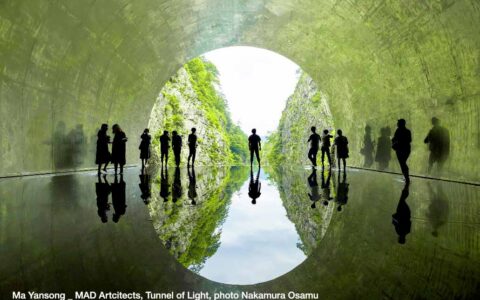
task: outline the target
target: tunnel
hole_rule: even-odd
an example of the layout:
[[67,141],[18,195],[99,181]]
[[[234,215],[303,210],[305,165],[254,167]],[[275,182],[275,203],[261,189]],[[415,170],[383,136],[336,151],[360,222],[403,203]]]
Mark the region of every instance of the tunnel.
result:
[[[136,136],[147,126],[155,100],[165,83],[189,60],[211,50],[238,45],[258,47],[276,52],[294,61],[309,74],[327,99],[335,127],[340,128],[348,135],[351,147],[349,166],[375,170],[366,163],[362,150],[367,129],[376,137],[384,126],[395,128],[397,120],[403,118],[412,132],[411,175],[470,185],[473,190],[461,201],[465,205],[455,211],[460,221],[470,224],[462,233],[465,239],[449,240],[444,244],[465,243],[468,249],[461,253],[473,263],[466,275],[454,267],[452,261],[462,260],[439,246],[437,256],[446,266],[441,272],[452,270],[457,275],[471,278],[454,287],[442,280],[437,284],[447,284],[447,297],[471,297],[480,293],[478,266],[479,262],[478,233],[478,201],[480,138],[480,2],[473,0],[430,0],[426,1],[266,0],[156,0],[52,1],[2,0],[0,4],[0,54],[1,60],[0,115],[0,178],[22,181],[25,175],[54,174],[95,168],[95,146],[99,125],[103,123],[120,123],[126,132]],[[450,133],[450,154],[441,175],[427,175],[426,168],[429,152],[423,142],[435,116]],[[261,291],[275,288],[294,289],[305,270],[315,279],[340,277],[346,286],[358,279],[352,274],[343,277],[310,262],[309,258],[294,274],[256,287]],[[227,289],[197,278],[185,271],[175,271],[172,278],[147,272],[148,280],[135,282],[137,287],[147,288],[149,282],[159,287],[190,285],[196,288]],[[385,290],[373,292],[376,296],[406,297],[425,297],[423,292],[411,294],[389,276],[378,284]],[[140,275],[156,259],[154,251],[146,250],[145,257],[135,257],[132,263],[116,256],[118,264],[134,264],[132,268],[118,268],[128,274]],[[35,287],[27,278],[18,282],[5,274],[1,279],[2,291]],[[432,287],[411,278],[426,275],[408,272],[413,288],[420,290],[426,286],[435,298],[442,298],[441,287]],[[22,198],[15,188],[22,184],[16,181],[9,186],[3,185],[2,197]],[[84,188],[68,178],[59,186],[81,196]],[[127,164],[138,164],[137,144],[127,144]],[[370,266],[356,260],[358,269],[367,272],[367,284],[374,286],[378,276],[370,274]],[[37,286],[73,289],[73,280],[62,286],[57,279],[54,284]],[[144,222],[137,228],[126,228],[130,236],[150,226]],[[335,253],[332,249],[322,249],[312,256],[316,258]],[[160,268],[176,270],[178,263],[163,261]],[[138,242],[150,247],[158,246],[144,235]],[[377,260],[375,270],[388,273],[387,265]],[[331,236],[325,236],[340,252],[343,246]],[[354,297],[354,290],[339,292],[339,298]],[[32,193],[42,185],[28,185],[23,188]],[[336,293],[332,285],[321,289],[325,293]],[[400,168],[392,163],[389,172],[398,173]],[[462,187],[453,187],[447,193],[454,195]],[[51,271],[59,267],[59,258],[51,258],[55,265]],[[411,254],[404,250],[397,256],[407,257]],[[348,244],[350,250],[362,244],[361,238],[357,245]],[[5,236],[0,241],[5,246],[10,239]],[[99,288],[98,283],[81,287]],[[343,228],[339,225],[333,228],[340,233]],[[88,246],[81,252],[88,257]],[[127,285],[128,280],[124,278],[118,281]],[[57,229],[65,241],[67,235]],[[113,238],[103,237],[115,245]],[[141,208],[134,208],[137,215]]]

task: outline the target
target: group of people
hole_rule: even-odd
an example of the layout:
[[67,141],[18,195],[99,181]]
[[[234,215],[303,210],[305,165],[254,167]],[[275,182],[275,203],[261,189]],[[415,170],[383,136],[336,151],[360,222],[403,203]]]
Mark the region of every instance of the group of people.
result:
[[[98,173],[105,172],[109,163],[113,162],[116,175],[119,166],[122,175],[125,162],[127,137],[118,124],[113,125],[112,130],[114,137],[112,142],[108,133],[108,125],[103,123],[98,133],[96,160],[98,167]],[[337,129],[337,136],[333,139],[333,148],[331,142],[332,136],[326,128],[321,136],[316,131],[316,126],[311,126],[312,133],[307,141],[311,145],[307,156],[315,168],[317,164],[317,154],[321,150],[321,163],[324,168],[326,155],[330,168],[332,164],[331,152],[336,153],[339,170],[346,170],[346,160],[349,156],[348,140],[341,129]],[[429,144],[430,153],[429,162],[429,171],[436,162],[441,167],[449,153],[449,134],[447,130],[440,126],[438,118],[432,118],[433,127],[423,142]],[[407,161],[410,155],[412,138],[410,130],[406,128],[406,123],[405,119],[398,119],[397,128],[391,141],[391,146],[395,152],[403,175],[407,185],[410,181]],[[161,162],[162,166],[167,164],[170,147],[170,141],[175,160],[176,167],[180,165],[182,146],[182,138],[177,131],[172,131],[172,137],[170,137],[169,132],[165,130],[159,139],[160,143]],[[254,128],[248,139],[248,143],[250,154],[250,166],[253,166],[254,155],[260,167],[261,139]],[[139,148],[143,171],[151,155],[150,151],[151,137],[147,127],[141,136],[141,142]],[[188,146],[189,150],[187,167],[194,166],[198,142],[195,128],[191,128],[191,132],[188,136]],[[111,142],[112,148],[111,154],[108,147]]]
[[[168,155],[170,147],[170,140],[172,144],[172,148],[175,159],[175,163],[177,167],[180,165],[181,158],[182,142],[182,138],[177,131],[172,131],[172,137],[169,136],[169,132],[165,130],[159,139],[160,141],[161,163],[163,167],[164,161],[166,165],[168,161]],[[187,167],[190,167],[190,160],[193,168],[196,156],[196,150],[198,145],[197,141],[196,128],[191,128],[191,132],[188,136],[188,141],[189,152],[187,164]]]

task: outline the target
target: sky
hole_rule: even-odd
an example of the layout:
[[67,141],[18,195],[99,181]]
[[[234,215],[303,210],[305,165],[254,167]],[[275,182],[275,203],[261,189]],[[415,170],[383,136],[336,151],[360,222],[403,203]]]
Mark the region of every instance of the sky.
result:
[[276,129],[287,99],[293,92],[299,77],[297,71],[300,67],[285,57],[271,51],[253,47],[238,46],[214,50],[203,55],[207,59],[216,65],[219,72],[221,88],[226,97],[233,121],[239,124],[245,133],[249,134],[252,128],[256,128],[259,135],[264,136]]

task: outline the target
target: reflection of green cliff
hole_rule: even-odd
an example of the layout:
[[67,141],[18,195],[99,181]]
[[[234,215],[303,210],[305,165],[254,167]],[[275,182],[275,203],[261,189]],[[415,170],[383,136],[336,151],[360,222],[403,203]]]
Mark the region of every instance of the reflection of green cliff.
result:
[[[149,126],[154,136],[153,143],[155,151],[153,151],[154,160],[158,160],[159,144],[158,138],[164,130],[171,131],[176,130],[183,138],[185,144],[192,127],[197,129],[198,142],[197,161],[199,165],[215,163],[220,164],[241,164],[246,161],[247,153],[246,136],[237,125],[232,122],[224,95],[218,90],[219,82],[217,69],[213,64],[202,58],[195,58],[183,66],[164,86],[153,108]],[[188,151],[183,151],[182,161],[186,161]]]
[[[203,267],[203,263],[218,250],[221,231],[221,226],[227,215],[228,209],[232,194],[240,188],[248,176],[248,169],[236,167],[230,168],[220,168],[200,169],[196,170],[197,202],[195,206],[190,203],[187,194],[189,180],[187,174],[182,174],[181,179],[184,192],[183,197],[173,204],[171,199],[166,203],[158,195],[159,184],[154,184],[154,198],[149,208],[156,232],[174,257],[183,265],[195,271],[199,271]],[[169,183],[173,182],[173,176],[169,173]]]
[[[280,167],[268,167],[268,174],[279,190],[280,196],[287,213],[289,220],[294,224],[301,241],[298,246],[307,256],[311,254],[319,241],[323,238],[328,228],[332,214],[333,208],[332,202],[326,208],[322,204],[324,197],[316,203],[316,208],[312,209],[311,206],[312,202],[309,198],[308,193],[311,193],[311,189],[308,183],[308,177],[311,173],[311,170],[296,169],[286,166]],[[319,169],[316,173],[319,193],[323,196],[323,192],[321,187],[322,179],[322,173]],[[330,182],[331,194],[333,198],[335,193],[332,177]],[[325,176],[325,182],[327,179],[327,170]]]

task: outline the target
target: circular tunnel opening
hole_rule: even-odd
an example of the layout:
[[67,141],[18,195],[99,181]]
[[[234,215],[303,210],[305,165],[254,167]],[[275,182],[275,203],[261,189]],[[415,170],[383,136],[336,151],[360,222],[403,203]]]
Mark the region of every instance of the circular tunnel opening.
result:
[[[305,180],[305,169],[291,168],[287,171],[279,171],[283,161],[292,166],[297,165],[297,157],[301,159],[301,165],[306,163],[302,153],[306,145],[295,145],[296,139],[287,144],[279,141],[290,139],[282,129],[290,117],[290,111],[296,111],[298,122],[309,124],[306,128],[291,127],[292,133],[307,141],[310,130],[310,122],[315,122],[319,128],[332,128],[333,124],[327,101],[310,76],[296,64],[279,54],[263,49],[251,47],[230,47],[211,51],[189,61],[168,80],[160,92],[152,110],[149,125],[153,141],[149,172],[153,177],[152,197],[149,207],[155,230],[166,248],[186,268],[210,280],[231,284],[254,284],[271,280],[291,271],[306,259],[326,231],[334,207],[326,205],[323,209],[314,209],[320,192],[316,175],[309,171]],[[173,131],[183,139],[179,168],[170,150],[167,163],[162,162],[162,136],[169,133],[168,147],[173,148]],[[254,127],[260,139],[261,166],[255,159],[250,169],[250,139]],[[295,188],[305,188],[313,195],[307,206],[301,204],[302,198],[291,195]],[[196,159],[194,168],[189,157],[192,129],[196,129]],[[318,114],[304,115],[298,110],[304,107],[313,107]],[[305,226],[303,218],[317,220]],[[283,182],[287,177],[294,180],[288,183]]]

